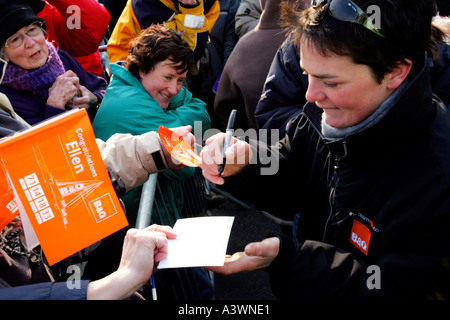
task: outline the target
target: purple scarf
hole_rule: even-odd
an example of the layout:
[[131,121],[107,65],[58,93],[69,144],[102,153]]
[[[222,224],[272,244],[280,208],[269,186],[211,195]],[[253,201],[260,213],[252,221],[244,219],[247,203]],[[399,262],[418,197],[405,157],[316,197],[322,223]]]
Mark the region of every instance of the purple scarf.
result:
[[8,63],[2,84],[16,90],[29,91],[35,94],[48,94],[48,90],[56,80],[57,77],[65,72],[63,64],[53,44],[46,42],[49,50],[49,55],[46,64],[39,68],[34,70],[26,70],[19,66],[12,63]]

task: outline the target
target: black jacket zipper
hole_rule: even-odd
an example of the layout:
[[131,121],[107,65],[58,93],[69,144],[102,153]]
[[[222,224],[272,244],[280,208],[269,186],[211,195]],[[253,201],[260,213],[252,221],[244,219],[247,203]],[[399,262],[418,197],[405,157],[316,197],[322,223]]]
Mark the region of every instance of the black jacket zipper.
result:
[[325,237],[329,222],[330,221],[333,214],[333,197],[335,193],[336,184],[338,177],[339,163],[341,158],[338,156],[336,156],[335,159],[334,169],[332,178],[329,185],[330,192],[328,197],[330,210],[329,215],[326,221],[324,228],[322,241],[325,242]]

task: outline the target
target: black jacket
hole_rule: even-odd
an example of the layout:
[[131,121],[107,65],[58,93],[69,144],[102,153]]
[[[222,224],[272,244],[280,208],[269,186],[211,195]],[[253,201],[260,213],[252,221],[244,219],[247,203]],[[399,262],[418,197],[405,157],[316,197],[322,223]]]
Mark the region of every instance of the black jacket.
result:
[[[321,110],[313,104],[306,104],[302,113],[288,124],[286,137],[277,147],[269,149],[272,155],[279,151],[279,169],[276,175],[261,175],[261,165],[250,166],[238,177],[231,177],[225,182],[241,194],[250,189],[254,204],[284,218],[291,218],[294,213],[300,213],[297,240],[282,235],[280,253],[269,268],[273,292],[280,298],[289,299],[312,298],[402,298],[413,297],[426,298],[449,297],[450,290],[450,112],[444,105],[433,102],[428,68],[426,66],[415,79],[399,88],[389,100],[394,106],[381,121],[366,130],[349,136],[344,140],[329,143],[320,133]],[[368,286],[367,281],[372,281],[373,270],[371,266],[379,268],[380,289]],[[260,154],[269,152],[260,146]]]
[[287,123],[292,118],[301,113],[303,105],[307,102],[305,96],[308,86],[308,78],[301,69],[299,63],[300,59],[299,54],[292,42],[292,33],[288,37],[277,51],[270,67],[260,100],[257,105],[255,111],[255,120],[258,129],[266,129],[270,134],[270,129],[279,129],[279,133],[280,137],[284,136]]

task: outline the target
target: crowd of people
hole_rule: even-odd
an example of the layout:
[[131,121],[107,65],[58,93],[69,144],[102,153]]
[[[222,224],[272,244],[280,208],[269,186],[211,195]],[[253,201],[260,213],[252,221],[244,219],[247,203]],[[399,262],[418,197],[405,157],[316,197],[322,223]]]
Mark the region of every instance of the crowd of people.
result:
[[[182,185],[197,170],[174,161],[155,133],[161,125],[169,127],[192,144],[197,136],[203,137],[209,128],[224,130],[232,108],[238,111],[234,128],[277,130],[278,141],[233,136],[223,156],[224,132],[195,143],[204,145],[200,154],[202,175],[215,185],[284,220],[295,220],[294,233],[271,234],[260,242],[247,244],[244,251],[227,256],[223,267],[193,268],[199,287],[204,288],[201,299],[214,299],[214,287],[205,270],[228,274],[264,269],[269,273],[273,292],[278,299],[379,299],[418,298],[445,299],[450,297],[450,12],[447,1],[429,0],[281,0],[130,0],[126,1],[64,0],[0,0],[0,59],[0,138],[77,107],[87,109],[106,167],[123,182],[124,196],[119,191],[130,226],[111,236],[99,249],[100,259],[89,261],[79,289],[68,288],[63,277],[54,274],[39,249],[28,250],[23,241],[23,225],[19,214],[0,232],[0,299],[148,299],[138,292],[150,279],[156,263],[167,256],[168,240],[177,238],[170,225],[181,217],[184,200]],[[143,183],[156,171],[163,196],[154,206],[172,208],[167,220],[158,220],[154,211],[152,225],[142,230],[134,229]],[[112,78],[108,77],[98,47],[106,44]],[[277,172],[263,174],[269,164],[261,159],[268,155],[277,163]],[[226,158],[224,171],[218,171]]]

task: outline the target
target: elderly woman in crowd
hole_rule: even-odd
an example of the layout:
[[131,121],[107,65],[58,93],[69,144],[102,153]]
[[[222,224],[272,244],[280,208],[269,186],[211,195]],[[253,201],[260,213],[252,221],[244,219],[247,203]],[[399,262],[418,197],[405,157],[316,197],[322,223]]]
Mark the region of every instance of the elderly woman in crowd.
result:
[[6,94],[19,115],[31,125],[72,108],[87,108],[92,120],[95,115],[96,110],[102,99],[107,85],[105,80],[93,74],[87,73],[75,59],[63,51],[56,49],[50,42],[46,41],[44,30],[45,26],[43,20],[37,17],[26,1],[18,1],[10,2],[1,0],[0,4],[2,8],[0,15],[0,42],[1,48],[0,57],[8,62],[4,79],[0,87],[0,92]]

